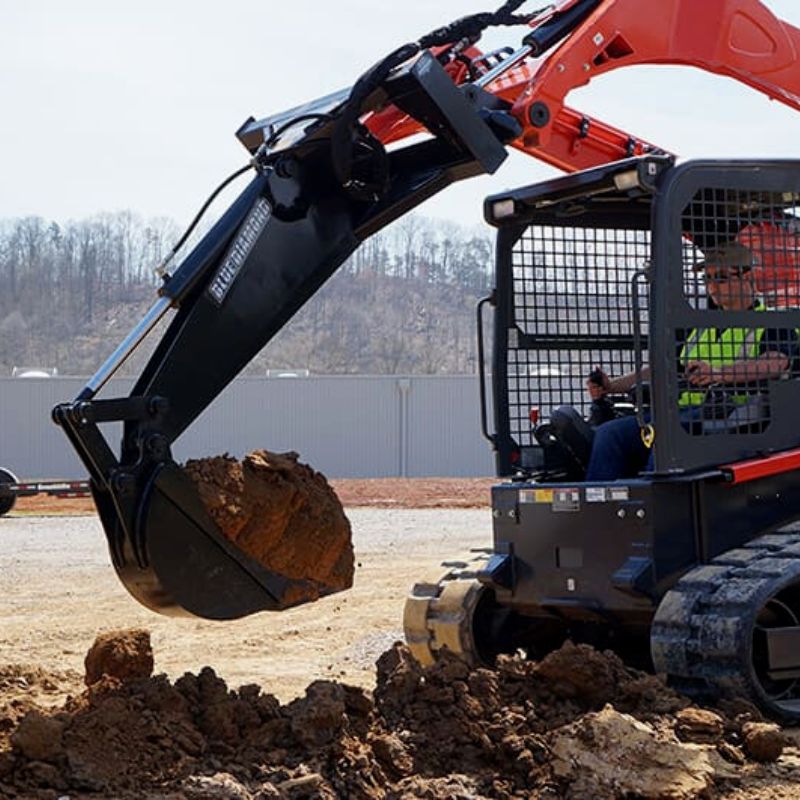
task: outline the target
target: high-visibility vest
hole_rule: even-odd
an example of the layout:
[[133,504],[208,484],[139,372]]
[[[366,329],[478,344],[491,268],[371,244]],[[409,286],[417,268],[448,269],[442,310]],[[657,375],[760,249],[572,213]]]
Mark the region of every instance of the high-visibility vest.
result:
[[[690,361],[704,361],[714,368],[729,366],[744,359],[753,359],[758,357],[760,341],[766,329],[730,328],[720,331],[716,328],[694,329],[690,334],[681,351],[680,360],[685,367]],[[687,391],[681,393],[678,403],[680,407],[699,406],[706,400],[706,391]],[[731,392],[725,396],[733,403],[740,405],[752,398],[752,394]],[[759,303],[754,310],[762,312],[766,308]]]

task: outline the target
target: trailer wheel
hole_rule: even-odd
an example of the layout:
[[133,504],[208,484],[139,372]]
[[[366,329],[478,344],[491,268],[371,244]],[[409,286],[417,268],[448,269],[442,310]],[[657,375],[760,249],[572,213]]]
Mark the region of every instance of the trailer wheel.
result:
[[16,494],[6,487],[10,484],[16,484],[18,480],[15,475],[5,468],[0,468],[0,517],[8,514],[14,507],[17,499]]

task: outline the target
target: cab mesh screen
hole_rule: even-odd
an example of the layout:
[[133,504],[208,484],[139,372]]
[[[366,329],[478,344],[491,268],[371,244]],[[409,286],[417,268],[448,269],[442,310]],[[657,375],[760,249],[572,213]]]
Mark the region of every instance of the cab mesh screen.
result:
[[[593,370],[599,369],[612,378],[634,372],[634,323],[632,281],[635,273],[646,267],[650,252],[649,231],[582,227],[533,225],[526,230],[512,249],[513,312],[507,359],[510,433],[520,447],[534,444],[531,410],[535,408],[539,423],[547,422],[553,410],[563,405],[573,406],[582,416],[588,416],[591,402],[585,384]],[[646,332],[648,319],[646,285],[639,282],[641,331]],[[643,362],[647,363],[646,340],[643,336]]]
[[[692,436],[760,434],[767,429],[771,420],[770,395],[777,383],[798,377],[798,333],[800,297],[800,231],[797,194],[725,189],[704,189],[698,192],[683,213],[684,240],[682,249],[684,298],[690,307],[701,312],[695,327],[675,329],[674,334],[679,376],[675,392],[683,426]],[[750,312],[746,318],[731,319],[731,313]]]

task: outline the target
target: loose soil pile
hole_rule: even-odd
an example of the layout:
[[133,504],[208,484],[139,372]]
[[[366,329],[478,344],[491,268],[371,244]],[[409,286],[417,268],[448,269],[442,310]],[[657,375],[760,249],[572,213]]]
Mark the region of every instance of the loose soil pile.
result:
[[[209,666],[172,683],[164,676],[143,675],[153,658],[146,630],[107,634],[87,655],[87,689],[56,709],[29,708],[23,716],[10,716],[7,704],[0,706],[0,727],[10,734],[0,746],[0,797],[51,800],[62,797],[258,800],[277,798],[523,798],[690,800],[694,798],[796,798],[800,756],[776,726],[764,722],[754,708],[738,701],[713,710],[697,708],[652,677],[627,668],[616,656],[569,644],[537,664],[514,657],[500,659],[496,670],[471,670],[453,658],[424,671],[398,643],[379,658],[375,693],[331,681],[315,681],[303,697],[284,705],[254,684],[231,691]],[[769,769],[769,795],[758,791]]]
[[353,586],[354,558],[350,526],[341,503],[323,475],[298,462],[298,454],[291,452],[280,454],[259,450],[248,454],[241,462],[228,455],[188,461],[184,469],[197,486],[200,499],[224,535],[246,553],[270,570],[301,583],[296,584],[296,602],[304,602]]

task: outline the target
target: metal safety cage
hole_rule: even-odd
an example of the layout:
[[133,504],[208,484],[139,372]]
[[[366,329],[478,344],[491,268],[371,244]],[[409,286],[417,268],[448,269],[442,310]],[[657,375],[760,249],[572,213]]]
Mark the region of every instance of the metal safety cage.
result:
[[652,325],[659,333],[652,345],[656,473],[669,474],[745,460],[800,445],[800,344],[800,162],[691,162],[676,168],[666,175],[654,207],[654,258],[656,263]]
[[672,163],[666,156],[632,159],[489,198],[484,209],[487,220],[498,228],[496,259],[496,303],[492,378],[498,475],[505,476],[521,470],[529,475],[544,465],[539,435],[559,406],[570,406],[584,419],[592,412],[585,382],[597,367],[612,376],[635,373],[637,363],[647,363],[648,300],[645,279],[651,255],[651,199],[659,174]]

